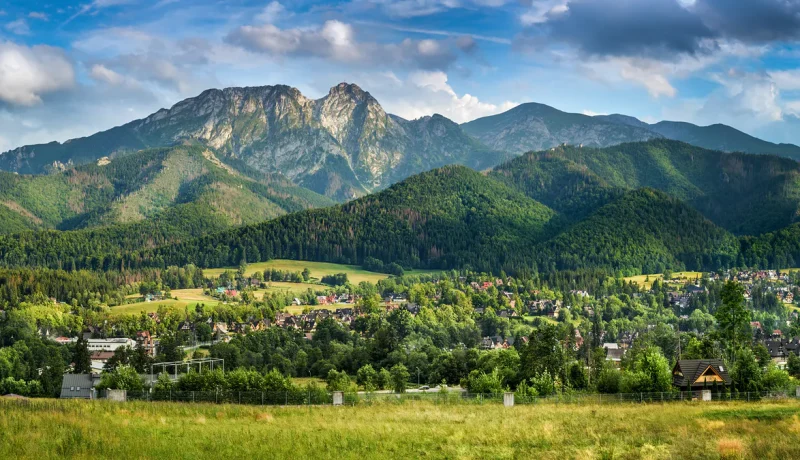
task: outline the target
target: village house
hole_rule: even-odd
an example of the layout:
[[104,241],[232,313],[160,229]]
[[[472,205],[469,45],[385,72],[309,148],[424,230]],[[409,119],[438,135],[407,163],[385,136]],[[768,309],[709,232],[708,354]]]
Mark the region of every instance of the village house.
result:
[[609,343],[604,343],[603,348],[606,353],[606,360],[611,362],[615,367],[620,367],[622,359],[626,351],[616,343],[611,342]]
[[707,389],[711,389],[716,386],[719,387],[729,386],[732,382],[726,367],[721,359],[696,359],[692,360],[679,360],[674,367],[672,372],[673,376],[673,386],[683,391],[697,391]]
[[61,399],[96,399],[96,394],[94,388],[99,382],[99,375],[85,374],[63,374],[60,396]]
[[119,348],[127,346],[131,348],[135,348],[135,341],[128,338],[111,338],[107,339],[87,339],[87,347],[90,352],[99,351],[115,351]]
[[800,354],[800,338],[787,339],[779,335],[762,340],[762,344],[768,349],[773,362],[780,368],[785,368],[789,354],[793,353],[797,355]]
[[91,368],[94,373],[101,373],[104,369],[107,362],[115,355],[115,351],[96,351],[92,352],[90,356]]
[[149,357],[155,357],[157,353],[156,349],[157,345],[155,340],[152,337],[149,331],[138,331],[136,335],[136,340],[137,346],[141,346],[146,352]]

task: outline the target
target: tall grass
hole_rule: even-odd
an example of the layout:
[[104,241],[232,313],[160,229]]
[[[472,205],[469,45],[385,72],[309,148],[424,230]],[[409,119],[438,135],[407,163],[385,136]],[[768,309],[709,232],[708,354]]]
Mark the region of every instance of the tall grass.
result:
[[800,404],[796,401],[749,403],[695,403],[592,405],[544,405],[507,408],[497,405],[444,405],[427,402],[388,402],[362,406],[261,407],[230,405],[130,402],[35,400],[22,402],[0,401],[0,458],[295,458],[520,458],[555,459],[578,458],[800,458]]

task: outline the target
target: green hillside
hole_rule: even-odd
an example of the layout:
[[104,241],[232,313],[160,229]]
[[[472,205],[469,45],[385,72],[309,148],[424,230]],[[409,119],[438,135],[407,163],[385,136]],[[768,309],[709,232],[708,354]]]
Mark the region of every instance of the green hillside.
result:
[[207,208],[222,226],[255,223],[290,212],[333,204],[330,200],[298,187],[279,177],[255,173],[243,173],[219,161],[210,150],[195,146],[181,146],[172,148],[147,150],[112,160],[104,160],[50,175],[28,176],[0,172],[0,213],[8,217],[0,222],[0,234],[38,229],[55,229],[68,230],[144,221],[177,206],[195,203]]
[[38,232],[0,238],[0,263],[7,265],[89,266],[152,265],[172,264],[178,260],[191,260],[204,267],[221,267],[276,258],[316,260],[360,264],[369,256],[388,262],[398,262],[410,267],[447,267],[468,265],[480,269],[504,265],[519,258],[525,248],[530,248],[553,232],[556,214],[545,206],[467,167],[451,166],[415,176],[382,192],[338,206],[295,213],[256,225],[247,226],[151,251],[143,250],[138,254],[126,255],[125,251],[135,247],[125,226],[115,232],[110,229],[99,229],[92,232]]
[[647,142],[626,144],[600,149],[565,146],[545,152],[529,153],[497,167],[492,176],[518,188],[529,196],[573,217],[581,217],[624,190],[646,187],[658,189],[687,202],[717,224],[736,234],[755,235],[779,229],[797,221],[800,210],[800,166],[796,161],[768,155],[753,155],[706,150],[676,141],[654,140]]
[[710,267],[730,266],[736,260],[739,250],[739,242],[733,235],[718,227],[686,204],[661,192],[650,189],[640,189],[627,193],[601,208],[597,212],[541,246],[536,252],[542,268],[571,269],[601,267],[624,271],[633,270],[644,273],[661,273],[666,268],[682,267],[701,270]]

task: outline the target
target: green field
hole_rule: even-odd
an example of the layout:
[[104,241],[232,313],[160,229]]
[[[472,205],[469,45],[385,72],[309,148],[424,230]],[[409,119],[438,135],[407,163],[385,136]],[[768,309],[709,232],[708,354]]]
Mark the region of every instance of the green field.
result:
[[[266,262],[248,264],[246,274],[250,275],[257,271],[263,271],[267,268],[293,272],[302,271],[305,267],[310,270],[312,278],[321,279],[323,276],[341,273],[346,273],[350,282],[356,284],[365,281],[376,283],[381,280],[389,277],[389,275],[367,271],[357,266],[320,262],[301,261],[276,259]],[[207,269],[203,271],[205,275],[211,277],[217,277],[226,270],[235,271],[236,267],[230,267],[221,269]],[[414,270],[407,273],[412,274],[425,273],[429,271],[419,270]]]
[[800,405],[797,401],[753,403],[692,403],[593,405],[544,404],[506,408],[498,404],[436,404],[428,402],[381,403],[351,407],[268,407],[175,403],[123,403],[45,400],[21,402],[2,400],[0,406],[0,458],[46,459],[51,458],[138,458],[292,458],[420,458],[655,459],[702,459],[735,458],[781,459],[800,458]]
[[[640,285],[645,289],[650,289],[652,282],[656,279],[662,280],[663,276],[662,274],[650,274],[648,275],[640,275],[623,278],[626,281],[633,282]],[[702,279],[705,273],[701,272],[696,272],[689,271],[685,272],[674,272],[672,275],[672,279],[678,279],[682,281],[693,281],[698,278]]]
[[171,309],[183,310],[187,307],[194,308],[197,304],[202,303],[207,306],[212,307],[221,303],[217,300],[202,294],[202,289],[185,289],[183,290],[173,290],[171,295],[179,300],[173,300],[173,299],[149,302],[144,301],[113,307],[111,309],[111,313],[116,316],[129,315],[138,315],[142,312],[149,313],[157,311],[160,306],[165,306]]

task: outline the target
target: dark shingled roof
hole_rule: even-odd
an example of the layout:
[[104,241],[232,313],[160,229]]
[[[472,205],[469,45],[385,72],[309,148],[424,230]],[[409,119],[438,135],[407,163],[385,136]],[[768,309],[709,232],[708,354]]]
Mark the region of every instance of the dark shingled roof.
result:
[[91,374],[64,374],[63,377],[60,397],[63,399],[73,399],[77,398],[82,399],[91,399],[93,396],[93,380]]
[[698,359],[694,360],[679,360],[676,364],[673,370],[673,385],[680,387],[688,387],[702,385],[702,383],[694,384],[710,366],[723,378],[725,385],[730,385],[732,380],[728,374],[727,367],[721,359]]

